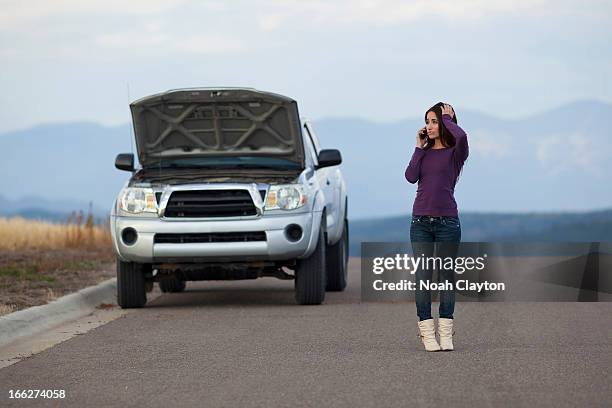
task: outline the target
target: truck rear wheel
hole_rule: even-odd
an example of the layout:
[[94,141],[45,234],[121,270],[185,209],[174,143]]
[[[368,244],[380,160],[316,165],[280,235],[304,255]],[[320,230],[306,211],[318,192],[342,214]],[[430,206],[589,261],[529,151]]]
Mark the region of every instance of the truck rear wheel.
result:
[[325,297],[326,275],[326,265],[325,254],[326,250],[325,235],[322,225],[319,230],[317,245],[314,251],[308,258],[304,259],[298,260],[295,276],[295,296],[297,303],[302,305],[319,304],[323,302]]
[[327,278],[326,291],[343,291],[347,285],[347,278],[348,270],[347,266],[348,260],[348,220],[344,219],[343,232],[341,238],[334,244],[328,247],[326,255],[327,267],[326,266]]
[[121,308],[138,308],[143,307],[146,303],[145,270],[145,265],[132,262],[124,262],[117,259],[117,297],[118,303]]
[[172,293],[176,293],[184,291],[186,284],[184,280],[174,277],[169,277],[159,281],[159,286],[161,291],[165,293],[167,292]]

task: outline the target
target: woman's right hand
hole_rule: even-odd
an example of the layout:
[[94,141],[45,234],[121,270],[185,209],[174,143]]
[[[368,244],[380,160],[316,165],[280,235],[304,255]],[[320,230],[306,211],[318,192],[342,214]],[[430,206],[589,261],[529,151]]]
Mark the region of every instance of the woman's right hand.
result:
[[416,134],[416,146],[419,148],[423,148],[425,144],[426,140],[426,138],[422,138],[421,136],[422,134],[426,134],[426,127],[422,127],[424,128],[419,129]]

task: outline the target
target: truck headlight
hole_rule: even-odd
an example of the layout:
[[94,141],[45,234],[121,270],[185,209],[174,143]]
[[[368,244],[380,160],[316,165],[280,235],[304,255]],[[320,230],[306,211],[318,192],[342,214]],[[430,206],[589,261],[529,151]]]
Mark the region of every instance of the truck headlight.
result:
[[131,214],[152,213],[157,213],[157,204],[153,190],[150,188],[128,187],[123,190],[120,197],[119,204],[120,210]]
[[287,210],[292,210],[304,206],[307,202],[307,196],[303,185],[297,184],[292,184],[290,185],[271,185],[267,195],[265,207],[266,210],[278,209]]

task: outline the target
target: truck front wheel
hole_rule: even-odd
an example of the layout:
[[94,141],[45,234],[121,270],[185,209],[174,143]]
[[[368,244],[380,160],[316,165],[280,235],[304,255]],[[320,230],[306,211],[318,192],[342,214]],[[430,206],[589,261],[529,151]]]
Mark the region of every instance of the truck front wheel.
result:
[[327,261],[327,282],[326,291],[343,291],[347,285],[347,276],[348,270],[347,266],[348,260],[348,220],[344,219],[343,232],[340,240],[336,243],[328,247],[326,255]]
[[297,303],[303,305],[316,304],[320,304],[324,301],[326,282],[326,261],[325,257],[326,247],[324,231],[323,226],[321,226],[316,247],[314,251],[308,258],[304,259],[298,260],[297,267],[295,273],[295,296]]
[[121,308],[138,308],[143,307],[146,303],[145,265],[132,262],[124,262],[117,259],[117,297],[118,303]]

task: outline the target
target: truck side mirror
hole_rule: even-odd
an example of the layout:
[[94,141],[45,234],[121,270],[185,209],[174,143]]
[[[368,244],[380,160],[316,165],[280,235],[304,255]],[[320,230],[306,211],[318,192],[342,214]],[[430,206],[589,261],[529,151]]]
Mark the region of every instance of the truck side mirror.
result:
[[327,167],[342,164],[342,159],[340,151],[336,149],[324,149],[319,152],[318,159],[319,164],[318,164],[317,168]]
[[122,154],[118,154],[115,161],[115,167],[120,170],[128,171],[133,172],[134,170],[134,155],[131,153],[124,153]]

